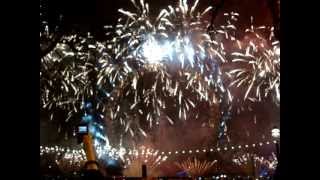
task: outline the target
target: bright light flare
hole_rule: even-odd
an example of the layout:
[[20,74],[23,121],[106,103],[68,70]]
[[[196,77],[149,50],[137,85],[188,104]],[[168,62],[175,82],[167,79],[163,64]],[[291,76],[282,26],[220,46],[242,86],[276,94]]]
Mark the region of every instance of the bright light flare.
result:
[[154,38],[149,38],[142,46],[142,52],[144,57],[148,63],[153,64],[157,64],[166,56],[167,52],[166,53],[167,49],[166,50],[165,46],[159,44]]

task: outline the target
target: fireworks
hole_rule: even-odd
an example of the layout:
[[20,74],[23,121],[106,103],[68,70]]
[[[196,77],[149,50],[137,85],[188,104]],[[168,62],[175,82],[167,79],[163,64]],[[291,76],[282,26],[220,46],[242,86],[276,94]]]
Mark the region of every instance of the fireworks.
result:
[[77,149],[63,148],[58,146],[52,147],[44,147],[40,146],[40,153],[41,157],[51,158],[58,166],[60,170],[66,173],[71,172],[79,171],[83,166],[86,161],[85,152],[81,149]]
[[[188,111],[195,108],[199,102],[206,102],[211,105],[221,103],[222,93],[228,90],[224,88],[220,76],[219,63],[226,61],[215,48],[216,42],[212,41],[207,33],[207,23],[203,22],[202,16],[212,8],[210,7],[201,12],[196,11],[197,1],[190,9],[185,1],[180,1],[179,7],[175,8],[169,5],[167,9],[162,9],[157,18],[152,18],[149,14],[149,6],[141,1],[139,5],[134,1],[132,1],[138,12],[130,12],[120,9],[119,11],[124,17],[120,18],[118,23],[115,27],[115,32],[111,41],[107,42],[108,50],[108,55],[98,61],[101,63],[101,69],[98,76],[98,85],[102,88],[112,85],[114,89],[110,94],[110,100],[106,106],[110,107],[108,114],[112,120],[117,120],[123,125],[125,132],[129,132],[133,136],[138,132],[146,137],[146,133],[141,122],[145,122],[151,128],[159,122],[161,115],[165,116],[169,123],[174,125],[174,119],[188,120]],[[176,108],[178,117],[171,117],[166,112],[167,107]]]
[[[251,28],[246,30],[249,34],[249,42],[242,42],[242,45],[239,44],[239,48],[240,52],[233,52],[231,55],[233,56],[232,63],[234,63],[235,68],[234,68],[227,73],[232,79],[230,86],[242,87],[246,88],[243,98],[243,100],[249,100],[252,102],[257,102],[261,101],[267,97],[271,94],[276,104],[280,104],[280,42],[274,39],[273,28],[268,28],[264,26],[255,28],[252,25]],[[269,32],[269,41],[265,40],[259,31],[264,31],[262,30]]]
[[[177,7],[169,6],[163,10],[156,16],[150,14],[149,5],[143,1],[138,2],[131,0],[135,8],[133,13],[119,8],[120,18],[114,27],[106,25],[108,41],[102,42],[96,41],[90,34],[86,36],[74,35],[63,36],[53,50],[41,59],[40,83],[41,87],[41,108],[49,111],[53,120],[56,109],[68,113],[65,122],[75,118],[78,123],[79,116],[88,115],[84,107],[88,101],[92,103],[93,117],[98,114],[122,127],[120,131],[134,136],[141,135],[146,137],[149,131],[164,120],[173,125],[178,120],[192,119],[191,112],[197,118],[200,111],[199,105],[205,102],[220,116],[220,130],[219,137],[225,134],[227,122],[230,118],[231,103],[233,99],[237,99],[224,84],[223,76],[227,74],[231,79],[230,87],[245,88],[242,100],[261,101],[270,94],[274,97],[276,104],[280,103],[280,53],[279,42],[274,40],[272,28],[260,27],[256,28],[252,27],[246,31],[255,36],[256,41],[242,42],[236,39],[237,28],[234,24],[240,14],[233,12],[223,14],[228,18],[225,25],[217,26],[208,32],[209,23],[202,17],[211,10],[211,6],[200,11],[197,10],[198,0],[190,8],[186,0],[180,1]],[[238,44],[238,49],[232,53],[227,52],[225,40],[230,40]],[[258,30],[270,30],[270,36],[267,43]],[[226,64],[231,64],[233,69],[225,73],[219,68]],[[106,142],[107,137],[101,135]],[[174,112],[168,112],[168,108]],[[231,61],[227,58],[233,57]]]
[[273,155],[266,158],[262,156],[257,156],[259,155],[246,153],[239,156],[240,155],[234,155],[232,159],[232,163],[237,166],[235,166],[237,170],[241,170],[241,171],[249,173],[252,172],[252,168],[254,167],[256,173],[258,173],[259,177],[266,177],[272,175],[276,169],[278,162],[274,153],[271,154]]
[[198,176],[202,176],[210,170],[217,161],[201,161],[195,158],[192,159],[194,160],[188,159],[180,163],[174,163],[182,170],[183,170],[189,174],[187,175],[194,177]]
[[275,154],[273,152],[272,155],[267,158],[262,157],[258,157],[254,160],[256,160],[258,166],[261,167],[265,167],[269,169],[270,170],[275,170],[277,166],[278,162],[278,161]]
[[[54,50],[41,59],[41,103],[43,108],[53,112],[58,108],[68,112],[67,120],[83,111],[83,103],[88,100],[94,100],[97,110],[108,115],[106,117],[117,121],[122,125],[125,132],[129,132],[133,136],[138,132],[144,136],[148,135],[144,126],[141,122],[146,122],[151,129],[160,119],[160,115],[164,114],[169,123],[173,124],[175,119],[188,119],[188,111],[195,108],[199,102],[206,102],[212,105],[221,103],[221,93],[226,91],[220,77],[219,63],[225,61],[215,47],[217,43],[211,40],[206,32],[208,23],[203,22],[202,16],[212,8],[210,7],[201,12],[196,11],[197,1],[190,9],[185,1],[181,1],[177,8],[169,7],[161,11],[156,19],[149,15],[149,5],[141,0],[139,4],[132,0],[137,12],[132,13],[119,8],[119,12],[123,15],[116,26],[111,28],[107,26],[109,33],[113,35],[111,40],[103,43],[93,41],[90,36],[85,38],[75,35],[64,37]],[[179,117],[171,117],[165,111],[169,107],[175,108]]]
[[[86,38],[75,35],[63,37],[61,42],[57,44],[53,50],[41,59],[40,74],[40,81],[41,103],[43,109],[48,110],[51,114],[51,120],[54,114],[57,109],[63,110],[68,113],[66,120],[67,121],[71,118],[84,112],[84,106],[86,101],[93,99],[96,105],[95,109],[101,106],[101,101],[94,98],[98,91],[95,87],[94,83],[94,79],[90,77],[95,72],[94,65],[95,67],[93,54],[99,57],[95,52],[100,50],[98,42],[90,42],[90,37]],[[94,49],[92,43],[96,43]]]
[[72,172],[79,171],[83,166],[85,162],[85,160],[81,160],[83,159],[78,157],[82,155],[76,155],[72,153],[66,153],[62,158],[56,161],[57,165],[58,165],[59,169],[65,172]]
[[255,156],[248,153],[244,153],[246,154],[242,154],[241,156],[238,155],[234,155],[233,159],[232,157],[232,162],[237,165],[239,166],[242,165],[248,164],[248,162],[250,162],[252,158],[252,156]]
[[[79,171],[83,166],[86,161],[87,161],[85,152],[81,147],[75,148],[67,148],[59,146],[50,147],[46,147],[40,146],[40,156],[44,159],[49,158],[58,165],[59,169],[66,173],[70,172]],[[116,160],[122,159],[126,153],[125,149],[123,148],[116,149],[116,148],[100,143],[98,143],[96,139],[94,145],[96,156],[97,156],[97,160],[101,165],[105,165],[111,160],[118,161]]]
[[272,153],[272,155],[270,157],[266,158],[265,157],[256,155],[256,154],[245,153],[241,155],[237,154],[233,155],[232,162],[237,166],[244,168],[248,168],[247,166],[253,163],[256,169],[266,168],[271,171],[275,170],[278,162],[274,153]]
[[97,156],[97,160],[98,158],[101,162],[105,162],[111,159],[116,160],[121,159],[123,160],[124,158],[125,153],[126,155],[126,150],[122,147],[121,147],[118,149],[110,146],[109,144],[105,143],[106,144],[101,143],[96,140],[95,141],[94,145]]
[[125,166],[124,175],[127,176],[135,176],[133,177],[141,176],[141,168],[144,163],[148,167],[149,176],[153,177],[157,176],[157,167],[159,167],[162,162],[166,161],[168,157],[165,155],[160,154],[159,150],[155,150],[151,148],[147,148],[143,146],[138,149],[130,150],[125,156]]

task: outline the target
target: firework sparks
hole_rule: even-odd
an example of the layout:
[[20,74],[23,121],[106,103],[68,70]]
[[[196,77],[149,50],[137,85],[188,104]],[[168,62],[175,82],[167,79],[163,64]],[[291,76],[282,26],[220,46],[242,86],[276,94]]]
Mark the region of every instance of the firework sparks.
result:
[[[101,49],[98,42],[92,43],[90,42],[90,38],[78,37],[77,35],[62,37],[62,42],[57,44],[57,46],[49,53],[41,59],[40,74],[40,81],[41,103],[42,108],[48,110],[51,114],[51,121],[54,116],[54,112],[58,109],[68,112],[67,118],[64,120],[67,121],[77,114],[83,113],[85,101],[92,99],[98,92],[94,85],[94,79],[90,78],[91,74],[95,71],[92,57],[95,51],[99,52]],[[95,101],[96,109],[103,107],[103,102],[99,99]],[[98,57],[97,58],[104,53],[96,53]]]
[[139,147],[141,148],[130,150],[125,156],[125,167],[124,174],[127,176],[133,176],[135,177],[140,175],[141,177],[141,168],[144,163],[147,166],[150,176],[156,176],[157,171],[157,167],[159,167],[162,162],[166,161],[168,157],[165,155],[160,154],[159,150],[155,150],[151,148],[147,148],[143,146]]
[[189,159],[186,160],[180,163],[175,163],[180,169],[185,171],[186,172],[193,177],[206,175],[204,174],[209,171],[217,161],[201,161],[195,158],[193,160]]
[[271,156],[267,158],[261,157],[256,157],[256,159],[255,159],[259,167],[263,167],[262,166],[266,167],[270,170],[276,170],[276,169],[278,162],[278,161],[275,154],[273,152]]
[[[41,104],[43,108],[53,113],[56,108],[65,110],[68,114],[66,121],[83,111],[83,103],[92,98],[98,111],[107,114],[107,118],[119,121],[125,132],[129,132],[133,137],[138,131],[142,136],[147,136],[145,129],[141,124],[141,119],[145,119],[150,128],[159,120],[162,113],[166,114],[165,110],[169,104],[168,100],[173,100],[173,107],[177,108],[178,119],[187,119],[187,112],[196,107],[199,102],[206,102],[212,105],[222,101],[216,99],[222,98],[217,92],[225,91],[220,78],[219,62],[224,62],[222,56],[215,49],[215,43],[206,32],[207,28],[201,17],[209,11],[210,7],[201,12],[196,11],[197,1],[190,10],[185,0],[175,9],[169,6],[161,11],[156,19],[150,18],[148,5],[141,1],[139,5],[134,1],[132,1],[137,9],[135,13],[120,9],[119,11],[123,16],[114,28],[112,40],[104,43],[95,42],[90,35],[85,38],[75,35],[64,37],[54,50],[41,59]],[[172,125],[175,118],[167,116],[169,121]],[[150,87],[150,81],[154,82]],[[96,78],[91,78],[96,74]],[[51,120],[54,117],[52,113]]]
[[51,147],[42,147],[41,145],[40,150],[40,154],[42,157],[51,158],[58,166],[60,170],[66,173],[68,172],[72,172],[79,171],[83,166],[86,160],[86,157],[84,151],[80,149],[74,149],[58,147],[59,146]]
[[262,176],[268,174],[274,174],[271,172],[274,172],[277,166],[277,164],[278,162],[274,153],[270,156],[266,158],[262,156],[259,156],[255,154],[246,153],[242,154],[238,154],[233,155],[232,162],[237,168],[241,170],[246,172],[250,172],[252,168],[252,166],[253,164],[257,172],[259,172],[260,176]]
[[[271,94],[274,99],[276,104],[280,104],[280,42],[275,40],[273,36],[273,28],[267,28],[263,26],[255,28],[253,26],[245,31],[253,34],[255,41],[251,40],[248,42],[246,47],[240,47],[240,52],[233,52],[232,55],[234,57],[231,62],[236,64],[234,69],[231,70],[227,73],[233,78],[230,86],[243,87],[247,88],[246,89],[242,100],[249,100],[252,102],[260,102]],[[263,30],[268,31],[270,35],[269,36],[270,45],[266,44],[266,40],[257,32]]]
[[[198,108],[200,103],[204,102],[212,106],[219,107],[222,115],[220,124],[221,134],[225,132],[230,109],[229,103],[235,98],[224,85],[220,66],[225,63],[238,64],[226,74],[233,79],[230,86],[245,87],[246,91],[243,96],[243,100],[260,101],[270,94],[274,95],[276,102],[280,103],[280,53],[279,42],[273,40],[272,32],[269,38],[272,43],[271,47],[263,44],[250,41],[247,46],[236,39],[236,33],[237,29],[233,22],[237,21],[239,14],[234,12],[224,14],[228,19],[225,24],[207,32],[209,23],[204,20],[203,16],[210,11],[211,6],[201,11],[197,10],[198,0],[191,6],[185,1],[180,1],[177,7],[168,6],[155,17],[149,14],[149,5],[142,1],[138,2],[131,0],[136,9],[133,13],[119,8],[120,17],[116,26],[105,26],[112,38],[105,42],[98,42],[93,39],[90,34],[85,38],[75,35],[63,37],[54,50],[41,59],[41,104],[43,109],[48,109],[51,113],[56,109],[62,109],[68,112],[67,121],[76,114],[83,113],[83,106],[87,100],[93,100],[96,111],[104,114],[106,118],[121,124],[123,131],[133,136],[137,135],[148,136],[147,127],[152,128],[158,124],[161,118],[166,120],[173,125],[177,119],[186,120],[190,118],[188,112]],[[240,50],[232,53],[233,60],[228,62],[225,46],[222,39],[226,39],[236,42]],[[247,32],[254,34],[257,39],[264,39],[255,31],[267,28],[263,27],[253,28],[253,25]],[[167,112],[168,108],[175,109],[176,116]]]
[[[144,136],[147,135],[144,128],[141,125],[141,119],[145,119],[149,127],[153,127],[156,121],[158,122],[161,114],[166,114],[165,110],[168,105],[168,99],[173,100],[173,107],[177,108],[178,119],[187,119],[187,113],[191,108],[195,108],[199,102],[207,102],[212,105],[218,103],[215,98],[222,98],[215,93],[225,89],[219,79],[220,73],[218,67],[220,62],[225,61],[215,48],[214,43],[206,32],[207,28],[203,22],[202,16],[210,10],[209,7],[201,13],[196,11],[197,1],[190,10],[186,2],[181,2],[177,8],[173,8],[170,6],[166,9],[161,10],[156,19],[151,18],[149,14],[148,5],[142,2],[138,5],[135,1],[132,1],[137,9],[137,12],[130,12],[120,9],[119,12],[124,16],[115,27],[115,37],[107,44],[111,47],[108,52],[110,56],[99,60],[102,68],[98,76],[98,86],[104,87],[111,84],[115,87],[113,93],[111,93],[108,107],[112,107],[109,113],[111,119],[116,120],[120,120],[124,127],[125,132],[130,132],[131,135],[135,135],[135,129]],[[174,118],[167,116],[170,124],[174,124]]]

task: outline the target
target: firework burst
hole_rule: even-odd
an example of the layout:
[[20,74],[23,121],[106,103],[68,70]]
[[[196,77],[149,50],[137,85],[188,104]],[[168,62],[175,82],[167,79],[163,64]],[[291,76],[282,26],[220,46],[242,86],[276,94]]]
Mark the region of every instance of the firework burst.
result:
[[[61,42],[59,42],[53,50],[41,59],[40,74],[40,89],[41,95],[40,97],[42,108],[49,111],[52,120],[55,110],[60,109],[66,111],[68,114],[66,121],[75,115],[84,112],[84,103],[96,96],[97,92],[94,83],[94,78],[90,78],[95,72],[95,64],[93,56],[99,54],[94,52],[100,51],[98,42],[90,42],[90,37],[80,37],[76,35],[72,35],[70,36],[64,36]],[[101,102],[95,99],[93,99],[96,102],[97,108]]]
[[[137,12],[130,12],[119,8],[119,11],[123,16],[114,28],[114,32],[112,40],[107,43],[108,50],[108,55],[100,59],[101,68],[98,78],[98,86],[104,89],[108,86],[113,85],[114,89],[109,95],[111,100],[108,102],[109,112],[107,112],[112,120],[117,120],[123,125],[125,132],[129,132],[133,137],[137,129],[143,136],[147,136],[143,124],[147,124],[151,128],[159,122],[161,114],[165,114],[166,118],[170,124],[174,124],[174,119],[182,119],[187,120],[188,116],[187,112],[196,107],[199,102],[206,102],[211,105],[221,103],[222,98],[221,94],[227,91],[222,84],[221,75],[219,64],[225,61],[221,54],[216,50],[217,42],[213,41],[207,33],[207,26],[202,17],[205,14],[212,8],[210,7],[201,12],[196,11],[197,1],[190,9],[186,1],[180,1],[179,5],[175,8],[169,5],[167,9],[162,9],[158,16],[153,18],[149,13],[149,6],[141,0],[139,4],[132,0]],[[176,109],[177,117],[171,117],[165,111],[169,106]]]
[[202,176],[210,170],[217,161],[201,161],[195,158],[194,157],[192,161],[192,159],[188,158],[188,159],[180,163],[175,163],[180,169],[188,173],[188,175],[194,177],[198,176]]
[[[101,43],[93,40],[92,36],[84,37],[76,35],[64,36],[54,49],[41,59],[40,83],[41,87],[41,107],[50,111],[52,120],[56,109],[61,109],[68,113],[66,121],[75,116],[84,112],[83,107],[86,101],[92,101],[97,111],[106,114],[108,118],[121,124],[125,132],[129,132],[133,136],[139,133],[146,137],[146,127],[152,128],[155,124],[159,124],[160,116],[164,115],[170,124],[174,124],[174,119],[188,119],[188,113],[191,109],[195,109],[199,103],[205,102],[211,105],[222,103],[222,94],[228,91],[223,86],[219,64],[225,61],[223,57],[217,50],[218,43],[212,40],[207,33],[207,24],[202,17],[211,10],[211,6],[202,11],[196,11],[198,0],[190,8],[186,1],[181,1],[176,8],[169,6],[161,11],[157,17],[149,15],[149,6],[141,0],[139,4],[132,0],[137,12],[131,12],[119,9],[122,16],[115,27],[107,26],[108,32],[113,38],[109,41]],[[165,112],[168,107],[176,109],[177,117],[172,117]]]
[[161,164],[162,162],[166,161],[168,157],[164,155],[161,155],[158,150],[155,150],[151,148],[147,148],[143,146],[137,149],[131,150],[124,157],[125,166],[124,175],[127,176],[141,176],[141,169],[142,165],[146,165],[150,176],[153,177],[157,176],[157,169]]
[[[238,42],[239,47],[239,51],[231,54],[233,56],[232,61],[234,68],[227,73],[232,80],[230,86],[242,87],[246,89],[243,97],[242,101],[248,100],[252,102],[258,102],[262,101],[270,95],[274,100],[275,103],[279,105],[280,101],[280,42],[274,39],[273,27],[269,28],[263,26],[255,28],[252,24],[251,28],[246,30],[248,42]],[[263,33],[267,33],[269,37],[268,41],[263,37]]]
[[277,166],[278,162],[276,157],[274,153],[272,153],[272,155],[266,158],[265,157],[256,155],[256,154],[245,153],[243,154],[237,154],[233,155],[232,160],[232,162],[236,167],[238,169],[245,172],[250,172],[252,171],[252,167],[254,167],[256,172],[262,173],[265,174],[272,174],[272,172],[274,172]]
[[[227,18],[226,24],[213,29],[208,30],[209,23],[202,17],[212,9],[209,7],[201,11],[197,10],[198,0],[191,6],[184,0],[179,1],[177,7],[169,6],[161,11],[157,16],[150,15],[148,3],[132,1],[135,8],[134,12],[118,9],[121,16],[115,26],[106,26],[108,37],[112,37],[105,42],[97,42],[89,35],[85,37],[76,35],[64,36],[52,52],[41,58],[40,84],[41,88],[41,107],[50,111],[52,120],[55,109],[61,109],[68,113],[66,121],[78,114],[83,114],[85,102],[89,101],[93,102],[95,111],[104,114],[106,118],[121,125],[121,132],[128,133],[132,136],[138,135],[147,136],[146,130],[154,128],[162,120],[167,120],[170,124],[174,124],[176,120],[186,120],[191,118],[189,112],[199,113],[199,104],[207,103],[212,107],[216,107],[221,114],[220,129],[220,137],[226,130],[226,123],[229,118],[230,104],[233,98],[229,90],[224,85],[220,66],[224,64],[232,64],[234,68],[226,73],[232,80],[230,87],[242,87],[246,89],[242,100],[261,101],[270,94],[274,98],[276,103],[280,103],[280,55],[279,42],[273,40],[272,28],[252,27],[246,32],[254,35],[256,40],[244,44],[236,39],[237,28],[233,24],[237,19],[239,14],[234,12],[224,14]],[[223,40],[230,40],[238,44],[240,50],[232,53],[232,61],[225,60],[228,55]],[[263,39],[259,31],[264,30],[271,30],[269,40],[273,43],[260,43]],[[174,110],[174,113],[169,113],[168,109]]]

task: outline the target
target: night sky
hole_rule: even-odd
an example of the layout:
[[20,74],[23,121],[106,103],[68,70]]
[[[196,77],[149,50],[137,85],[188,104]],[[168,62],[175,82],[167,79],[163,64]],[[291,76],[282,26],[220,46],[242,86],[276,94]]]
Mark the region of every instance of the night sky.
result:
[[[63,14],[67,26],[76,26],[85,31],[89,30],[98,34],[97,35],[101,36],[104,34],[100,31],[104,25],[115,24],[119,13],[116,11],[120,8],[131,10],[134,8],[130,0],[122,0],[110,1],[106,0],[86,1],[81,1],[81,2],[74,0],[65,1],[61,0],[42,0],[43,2],[47,2],[48,12],[50,21],[49,24],[55,24],[58,15]],[[248,27],[250,24],[250,16],[254,16],[256,25],[272,25],[272,18],[270,9],[268,5],[268,0],[225,0],[225,3],[219,11],[221,11],[216,18],[215,23],[219,23],[220,20],[222,20],[223,12],[230,12],[232,11],[237,12],[241,15],[239,21],[239,25],[243,27]],[[167,5],[175,3],[171,0],[155,0],[148,2],[149,3],[151,14],[158,14],[160,9],[167,7]],[[199,0],[199,9],[204,9],[210,5],[215,5],[222,1]],[[188,0],[189,4],[193,4],[194,0]]]
[[[129,0],[120,0],[112,1],[106,0],[88,1],[85,3],[81,1],[71,0],[67,1],[57,0],[50,0],[48,3],[48,9],[49,23],[54,24],[58,13],[64,14],[65,22],[65,31],[71,31],[71,29],[76,29],[80,31],[91,31],[99,38],[104,38],[103,25],[115,24],[118,15],[117,8],[130,9],[134,9]],[[152,137],[146,139],[139,142],[142,144],[146,143],[163,150],[169,150],[178,148],[197,147],[203,147],[216,144],[217,131],[215,127],[219,124],[215,122],[212,128],[207,122],[207,118],[213,118],[208,109],[205,110],[197,122],[191,119],[172,126],[166,121],[160,124],[158,129],[153,133]],[[254,105],[253,112],[244,112],[238,115],[236,113],[228,125],[228,135],[230,138],[230,143],[234,144],[253,143],[265,139],[270,141],[271,137],[270,129],[275,125],[279,126],[280,118],[280,113],[279,108],[275,107],[272,103],[267,101],[267,102]],[[272,16],[266,0],[226,0],[215,21],[217,24],[222,21],[223,12],[230,12],[232,11],[240,13],[240,18],[237,25],[241,28],[249,27],[250,23],[250,16],[254,16],[254,24],[259,25],[272,25]],[[56,131],[57,125],[45,121],[41,121],[41,140],[40,144],[49,144],[59,142],[60,144],[64,142],[64,134],[57,136]],[[149,2],[151,13],[158,14],[160,9],[164,8],[174,1],[166,0],[157,1],[153,0]],[[205,9],[212,2],[208,0],[199,0],[200,9]],[[254,116],[256,116],[256,124],[254,121]],[[190,5],[194,1],[189,1]],[[208,14],[208,19],[211,17]]]

